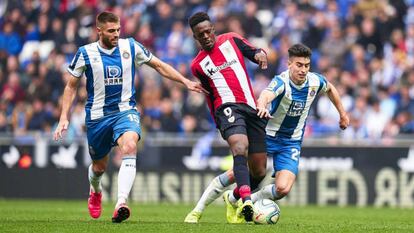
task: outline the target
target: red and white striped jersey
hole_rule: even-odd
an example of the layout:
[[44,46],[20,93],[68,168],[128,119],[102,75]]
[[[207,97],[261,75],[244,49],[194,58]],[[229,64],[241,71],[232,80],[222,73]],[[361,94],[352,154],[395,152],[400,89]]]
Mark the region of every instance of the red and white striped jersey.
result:
[[256,103],[252,89],[251,83],[247,73],[244,56],[256,63],[254,55],[262,50],[251,45],[246,39],[235,33],[226,33],[216,37],[215,45],[211,51],[201,50],[191,63],[191,68],[193,75],[199,79],[204,88],[210,92],[206,97],[212,115],[218,107],[225,103],[244,103],[256,110]]

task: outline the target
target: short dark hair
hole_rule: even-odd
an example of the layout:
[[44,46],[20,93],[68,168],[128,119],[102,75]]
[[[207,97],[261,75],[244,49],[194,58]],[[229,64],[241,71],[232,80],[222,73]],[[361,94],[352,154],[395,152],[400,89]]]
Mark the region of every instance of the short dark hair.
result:
[[118,23],[120,19],[119,18],[118,16],[113,13],[105,11],[97,15],[96,20],[96,26],[99,27],[103,24],[108,23],[106,22]]
[[210,18],[207,13],[203,12],[198,12],[194,14],[189,18],[188,22],[191,28],[192,29],[198,24],[204,21],[211,21]]
[[294,57],[303,57],[310,58],[312,54],[312,52],[310,48],[303,44],[296,44],[292,46],[288,49],[288,54],[289,58]]

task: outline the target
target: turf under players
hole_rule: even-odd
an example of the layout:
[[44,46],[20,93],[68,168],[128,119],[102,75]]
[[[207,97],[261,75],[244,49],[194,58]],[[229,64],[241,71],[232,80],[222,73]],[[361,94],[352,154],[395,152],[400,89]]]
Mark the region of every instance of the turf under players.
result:
[[131,38],[119,39],[120,29],[120,22],[119,17],[109,12],[102,12],[95,18],[99,41],[80,47],[68,68],[68,72],[72,75],[65,88],[62,99],[62,110],[59,122],[54,134],[54,139],[58,140],[67,129],[69,124],[71,106],[75,98],[77,89],[84,73],[86,77],[86,86],[88,97],[85,107],[88,145],[92,163],[88,171],[90,186],[90,195],[88,201],[89,214],[93,218],[99,218],[102,210],[101,201],[102,197],[101,178],[107,167],[109,158],[108,154],[113,146],[118,146],[123,154],[118,176],[118,198],[112,218],[113,222],[119,223],[130,217],[130,210],[127,204],[127,199],[131,190],[136,174],[136,164],[137,144],[140,139],[141,132],[140,123],[140,115],[136,108],[134,81],[135,69],[144,63],[152,67],[163,76],[172,80],[183,83],[188,89],[199,92],[204,91],[200,84],[187,79],[170,66],[160,60],[138,42]]
[[[201,50],[191,63],[192,73],[201,81],[202,85],[209,93],[206,97],[211,113],[223,138],[228,142],[233,156],[233,166],[234,176],[237,186],[233,191],[231,197],[236,200],[242,199],[243,204],[237,213],[237,205],[228,204],[227,215],[229,223],[243,219],[247,221],[252,221],[253,211],[253,205],[251,201],[251,190],[257,186],[266,174],[265,133],[264,128],[266,124],[266,120],[257,116],[256,103],[249,78],[247,74],[244,57],[258,64],[261,69],[267,69],[267,57],[264,51],[251,45],[246,39],[235,33],[225,33],[216,37],[214,28],[208,15],[202,11],[190,16],[189,23],[192,30],[194,39],[201,45]],[[197,211],[192,211],[186,218],[185,222],[198,222],[200,216]]]
[[[312,103],[317,95],[321,92],[325,92],[336,108],[339,114],[339,128],[346,129],[349,124],[349,119],[342,105],[339,94],[334,86],[330,83],[320,74],[309,72],[310,68],[310,64],[311,50],[303,44],[296,44],[289,48],[288,70],[274,77],[266,89],[261,92],[257,106],[258,111],[257,115],[261,117],[270,118],[266,127],[266,137],[267,151],[268,155],[273,157],[273,164],[275,175],[275,183],[266,186],[251,195],[252,202],[262,199],[266,199],[279,200],[289,193],[296,179],[304,131],[307,117]],[[232,169],[220,175],[212,181],[201,197],[207,197],[198,201],[197,206],[202,206],[202,209],[216,198],[232,183],[231,178],[233,175]],[[215,180],[223,180],[228,183],[219,183]],[[270,112],[266,106],[270,104]],[[198,213],[201,217],[202,211]],[[226,192],[224,196],[229,195]]]

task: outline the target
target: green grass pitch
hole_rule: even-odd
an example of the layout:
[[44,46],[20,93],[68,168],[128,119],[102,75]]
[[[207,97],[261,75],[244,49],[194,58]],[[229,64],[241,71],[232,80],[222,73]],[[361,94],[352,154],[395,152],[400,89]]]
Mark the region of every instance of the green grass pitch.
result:
[[193,232],[212,232],[217,233],[232,232],[236,233],[243,232],[253,233],[258,232],[342,232],[414,232],[414,210],[393,208],[322,207],[310,206],[302,207],[280,206],[282,212],[280,220],[276,225],[232,224],[227,224],[225,218],[225,207],[220,205],[213,205],[207,208],[199,224],[183,224],[183,219],[192,206],[188,205],[155,204],[134,204],[130,205],[132,212],[131,218],[122,224],[114,224],[110,221],[113,209],[113,203],[104,204],[104,210],[99,220],[94,220],[89,217],[87,210],[86,201],[13,200],[3,199],[0,203],[0,232],[68,232],[72,233],[83,232],[93,233],[112,232],[178,232],[182,233]]

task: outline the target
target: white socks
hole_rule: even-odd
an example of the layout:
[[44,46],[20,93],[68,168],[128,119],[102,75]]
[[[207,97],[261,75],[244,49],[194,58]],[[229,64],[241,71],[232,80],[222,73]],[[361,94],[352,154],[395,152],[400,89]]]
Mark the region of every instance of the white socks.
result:
[[238,200],[238,198],[237,200],[234,196],[234,192],[233,191],[229,193],[229,195],[228,199],[230,202],[231,203],[235,206],[236,206],[236,204]]
[[253,203],[261,199],[269,199],[274,201],[280,199],[280,195],[277,194],[274,184],[270,184],[265,186],[258,191],[252,194],[251,197]]
[[118,200],[116,206],[126,203],[128,197],[133,185],[136,174],[136,156],[134,155],[127,155],[122,158],[122,162],[119,170],[118,177]]
[[196,206],[193,211],[202,212],[203,212],[205,207],[207,206],[217,199],[226,189],[228,187],[235,182],[231,182],[228,177],[226,171],[213,179],[209,184],[203,193]]
[[88,177],[92,191],[92,192],[96,192],[100,193],[102,191],[101,182],[102,175],[98,176],[93,172],[92,168],[92,164],[91,164],[88,169]]

